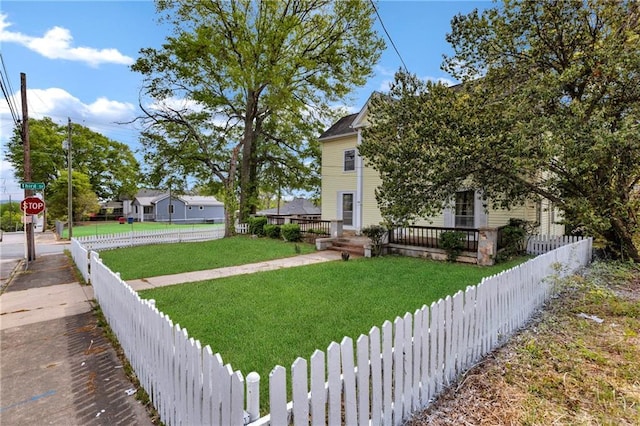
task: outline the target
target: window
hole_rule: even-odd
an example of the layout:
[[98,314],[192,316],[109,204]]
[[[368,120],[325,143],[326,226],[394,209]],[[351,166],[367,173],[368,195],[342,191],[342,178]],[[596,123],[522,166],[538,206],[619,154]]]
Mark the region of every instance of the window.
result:
[[174,212],[174,206],[173,204],[169,204],[168,206],[168,210],[169,214],[173,214]]
[[349,150],[345,150],[344,153],[344,166],[343,171],[347,172],[348,171],[355,171],[355,149],[351,149]]
[[144,206],[143,209],[143,213],[146,214],[153,214],[153,207],[151,206]]
[[354,193],[343,193],[342,196],[342,213],[343,225],[348,226],[353,226],[353,203]]
[[469,191],[456,192],[455,213],[455,227],[468,228],[474,228],[474,215],[475,193],[472,189]]

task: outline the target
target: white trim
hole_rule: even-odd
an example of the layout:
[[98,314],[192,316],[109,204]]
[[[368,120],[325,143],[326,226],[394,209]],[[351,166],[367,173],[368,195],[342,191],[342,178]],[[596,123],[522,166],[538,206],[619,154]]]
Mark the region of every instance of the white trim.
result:
[[348,229],[355,229],[356,219],[356,214],[355,216],[356,210],[356,191],[350,190],[344,191],[337,191],[337,215],[338,219],[342,220],[344,219],[343,210],[343,196],[350,193],[353,197],[352,218],[352,224],[350,225],[343,223],[343,228]]
[[[363,192],[364,180],[363,176],[364,166],[364,160],[359,154],[356,148],[356,192],[354,202],[354,227],[358,230],[362,229],[363,219]],[[361,145],[362,141],[362,136],[361,129],[358,129],[357,138],[357,146]]]
[[[343,150],[343,173],[352,173],[356,171],[357,169],[357,159],[358,155],[357,150],[354,146],[353,148],[348,148]],[[353,157],[354,155],[353,164],[354,162],[353,170],[347,170],[346,167],[346,158],[347,154],[349,151],[353,151]]]

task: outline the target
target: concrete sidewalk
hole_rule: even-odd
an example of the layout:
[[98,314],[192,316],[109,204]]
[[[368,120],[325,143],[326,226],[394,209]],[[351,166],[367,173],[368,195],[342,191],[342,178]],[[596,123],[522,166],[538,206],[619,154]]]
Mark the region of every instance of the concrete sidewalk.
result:
[[92,311],[93,293],[91,287],[82,285],[76,280],[74,266],[65,254],[39,255],[26,272],[19,267],[9,281],[0,299],[0,425],[31,425],[44,424],[67,425],[111,425],[115,424],[148,425],[152,423],[145,409],[130,393],[134,387],[126,376],[114,349],[106,338]]
[[[0,378],[0,425],[19,425],[49,424],[72,425],[111,425],[115,424],[148,425],[152,423],[145,409],[130,393],[133,386],[124,373],[115,351],[107,340],[93,313],[93,291],[91,287],[80,285],[76,278],[74,266],[65,254],[40,255],[25,272],[18,267],[0,297]],[[129,281],[133,289],[138,290],[312,264],[342,259],[339,252],[323,251],[310,254],[246,265]]]
[[159,287],[214,279],[237,275],[268,271],[338,260],[341,260],[341,252],[326,250],[308,254],[287,258],[273,260],[250,264],[207,270],[190,272],[178,274],[153,277],[134,280],[128,280],[127,282],[134,290],[139,291]]

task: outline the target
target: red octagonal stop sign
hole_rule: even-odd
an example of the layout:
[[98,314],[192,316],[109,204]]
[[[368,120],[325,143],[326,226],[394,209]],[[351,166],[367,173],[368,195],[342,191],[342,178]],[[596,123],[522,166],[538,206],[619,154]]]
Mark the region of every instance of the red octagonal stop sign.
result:
[[40,198],[34,197],[27,197],[22,201],[20,205],[22,210],[27,214],[34,215],[39,213],[43,211],[45,207],[45,203]]

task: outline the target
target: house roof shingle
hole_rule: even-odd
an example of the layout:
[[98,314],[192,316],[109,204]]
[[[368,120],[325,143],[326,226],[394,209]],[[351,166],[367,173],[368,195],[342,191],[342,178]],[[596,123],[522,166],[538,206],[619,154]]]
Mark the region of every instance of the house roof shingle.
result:
[[356,130],[351,127],[355,118],[358,116],[358,112],[344,117],[340,119],[328,129],[320,135],[319,140],[328,139],[351,134],[356,133]]
[[294,198],[293,200],[283,205],[279,209],[275,208],[258,211],[256,215],[275,215],[277,214],[285,216],[292,215],[321,215],[321,209],[308,200],[303,198]]

